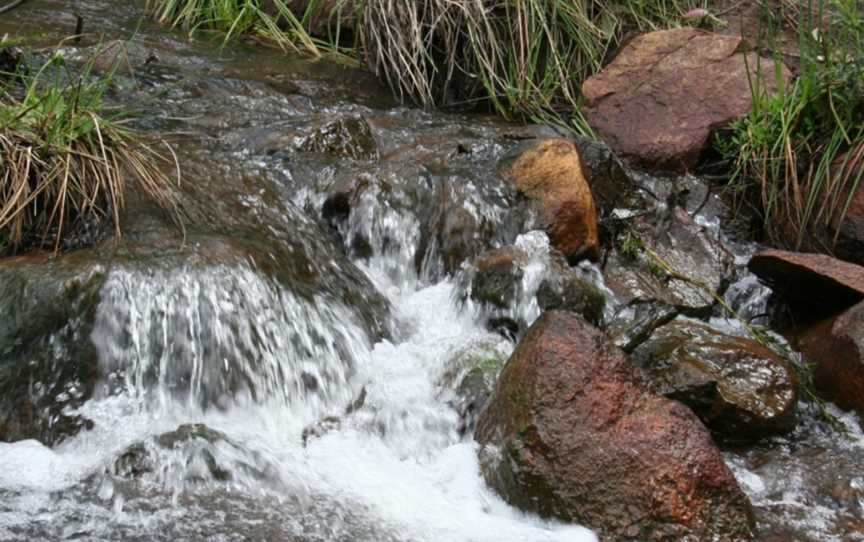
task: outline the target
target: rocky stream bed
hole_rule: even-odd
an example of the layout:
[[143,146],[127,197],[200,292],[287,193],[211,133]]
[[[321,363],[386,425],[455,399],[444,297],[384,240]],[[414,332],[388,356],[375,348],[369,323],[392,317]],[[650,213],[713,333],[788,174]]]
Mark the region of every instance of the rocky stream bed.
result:
[[[603,143],[569,139],[551,128],[508,124],[491,117],[425,111],[396,104],[370,73],[348,66],[299,58],[259,46],[190,39],[144,19],[141,2],[31,0],[26,8],[0,17],[0,32],[53,42],[73,31],[79,14],[92,34],[59,50],[74,64],[101,50],[99,68],[120,60],[112,101],[142,112],[138,128],[175,146],[181,166],[185,233],[158,210],[133,198],[124,215],[124,236],[54,256],[34,253],[0,261],[0,540],[578,541],[600,539],[864,541],[864,435],[857,415],[816,401],[798,386],[799,355],[770,327],[783,320],[784,301],[747,268],[760,247],[747,240],[715,186],[690,174],[654,176],[626,167]],[[852,409],[860,391],[852,386],[837,401]],[[802,348],[819,349],[824,330]],[[755,341],[751,325],[768,341]]]

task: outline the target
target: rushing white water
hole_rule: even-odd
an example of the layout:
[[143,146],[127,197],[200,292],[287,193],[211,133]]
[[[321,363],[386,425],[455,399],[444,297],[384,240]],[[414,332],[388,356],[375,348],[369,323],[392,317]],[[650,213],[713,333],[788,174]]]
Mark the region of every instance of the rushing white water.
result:
[[[126,537],[211,539],[216,532],[233,541],[252,524],[270,523],[273,540],[586,541],[595,539],[587,529],[544,521],[511,508],[485,486],[480,474],[473,441],[458,434],[458,416],[448,403],[442,380],[454,355],[477,344],[492,344],[506,353],[513,345],[484,330],[470,311],[460,310],[454,300],[455,284],[448,280],[425,286],[377,261],[365,269],[396,308],[401,339],[370,345],[348,310],[324,299],[302,300],[250,269],[226,267],[149,273],[113,271],[102,292],[93,336],[107,377],[102,392],[80,410],[95,426],[52,450],[32,441],[0,445],[0,486],[6,491],[0,513],[0,540],[53,536],[104,539],[122,531]],[[147,450],[153,467],[134,484],[114,475],[114,460],[137,442]],[[217,437],[182,440],[171,448],[160,447],[158,436],[190,423],[206,424]],[[251,508],[241,519],[227,515],[227,510]],[[229,480],[218,480],[220,471],[230,472]],[[360,395],[363,403],[345,410]],[[178,522],[180,517],[195,518],[192,523]]]

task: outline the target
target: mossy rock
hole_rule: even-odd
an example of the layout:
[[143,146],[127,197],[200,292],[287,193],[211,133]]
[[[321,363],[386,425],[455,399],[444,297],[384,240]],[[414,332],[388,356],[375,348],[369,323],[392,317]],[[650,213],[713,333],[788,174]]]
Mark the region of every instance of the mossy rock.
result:
[[456,396],[453,406],[459,414],[461,421],[459,427],[460,434],[467,435],[473,433],[477,418],[493,392],[497,379],[508,357],[500,342],[485,341],[470,346],[458,352],[448,364],[449,368],[442,379],[443,385],[454,390]]

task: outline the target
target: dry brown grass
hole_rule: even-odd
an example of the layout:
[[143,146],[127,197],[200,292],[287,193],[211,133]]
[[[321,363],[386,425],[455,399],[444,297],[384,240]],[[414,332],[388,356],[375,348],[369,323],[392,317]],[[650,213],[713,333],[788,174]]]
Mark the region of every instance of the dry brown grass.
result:
[[108,83],[104,80],[92,79],[88,72],[70,79],[66,73],[59,80],[45,81],[43,74],[54,69],[52,59],[36,75],[26,78],[23,92],[0,91],[0,236],[12,251],[31,245],[51,245],[56,251],[69,228],[80,221],[110,221],[118,238],[121,233],[120,213],[123,208],[127,181],[132,181],[140,192],[179,217],[175,185],[180,179],[172,179],[160,169],[159,162],[173,161],[142,142],[140,136],[124,125],[128,120],[104,105],[103,96]]

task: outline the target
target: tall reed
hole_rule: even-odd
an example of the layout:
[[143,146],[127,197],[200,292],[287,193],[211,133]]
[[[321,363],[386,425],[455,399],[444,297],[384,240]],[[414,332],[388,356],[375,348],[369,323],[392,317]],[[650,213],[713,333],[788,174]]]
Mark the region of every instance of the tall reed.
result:
[[[628,30],[650,30],[678,25],[684,12],[705,2],[692,0],[355,0],[147,0],[158,20],[193,31],[218,30],[228,39],[242,34],[266,38],[285,48],[299,49],[315,55],[338,52],[368,64],[401,98],[427,106],[483,104],[507,117],[565,123],[578,132],[591,133],[579,112],[581,82],[596,71]],[[322,9],[329,24],[324,33],[312,23],[321,19]]]
[[[753,85],[753,110],[746,118],[734,124],[729,137],[718,141],[718,148],[734,162],[734,170],[731,184],[743,201],[755,201],[765,235],[776,244],[793,249],[815,249],[831,251],[837,236],[826,238],[818,233],[827,230],[839,231],[836,225],[843,221],[864,174],[864,18],[864,6],[855,0],[822,0],[802,3],[798,8],[799,43],[801,62],[796,81],[776,95],[767,94],[758,80]],[[777,77],[776,73],[762,73],[760,78]]]

